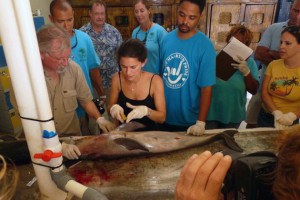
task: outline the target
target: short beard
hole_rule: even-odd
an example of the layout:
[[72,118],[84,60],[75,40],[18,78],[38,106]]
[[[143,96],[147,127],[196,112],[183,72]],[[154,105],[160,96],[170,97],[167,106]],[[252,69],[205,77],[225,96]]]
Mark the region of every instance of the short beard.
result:
[[[181,23],[178,27],[178,30],[183,33],[187,33],[190,32],[191,29],[186,25],[182,24]],[[183,30],[182,31],[181,27],[184,27],[183,26],[188,28]]]
[[56,70],[56,71],[58,74],[62,74],[66,71],[68,66],[59,66]]

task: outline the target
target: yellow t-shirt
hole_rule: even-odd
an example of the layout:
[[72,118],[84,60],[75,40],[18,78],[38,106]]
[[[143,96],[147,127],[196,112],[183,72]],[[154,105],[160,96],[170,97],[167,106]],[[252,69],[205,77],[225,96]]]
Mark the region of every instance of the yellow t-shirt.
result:
[[299,85],[300,77],[300,66],[296,68],[290,69],[285,66],[284,62],[281,58],[280,60],[276,60],[270,63],[266,70],[265,75],[271,77],[268,87],[268,91],[277,109],[285,113],[298,111],[300,108],[300,83]]

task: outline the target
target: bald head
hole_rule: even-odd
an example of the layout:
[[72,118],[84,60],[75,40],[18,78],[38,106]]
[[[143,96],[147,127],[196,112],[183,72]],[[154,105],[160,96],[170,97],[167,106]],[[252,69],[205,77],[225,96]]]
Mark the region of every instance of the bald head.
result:
[[64,28],[64,29],[68,31],[68,32],[71,36],[73,35],[74,17],[74,13],[71,5],[69,1],[65,0],[53,0],[50,4],[50,13],[49,18],[51,21],[53,23]]
[[50,14],[53,15],[54,15],[55,10],[67,11],[69,9],[73,10],[72,9],[72,7],[69,1],[65,0],[53,0],[50,4]]

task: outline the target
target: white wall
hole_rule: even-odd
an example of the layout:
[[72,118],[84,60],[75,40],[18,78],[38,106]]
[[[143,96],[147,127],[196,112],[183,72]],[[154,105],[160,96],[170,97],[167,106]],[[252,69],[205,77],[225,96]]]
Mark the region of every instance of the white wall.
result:
[[49,24],[50,22],[49,17],[48,17],[50,13],[49,10],[49,6],[52,0],[30,0],[30,1],[32,12],[35,12],[37,8],[38,9],[42,10],[41,11],[41,15],[44,16],[45,24]]

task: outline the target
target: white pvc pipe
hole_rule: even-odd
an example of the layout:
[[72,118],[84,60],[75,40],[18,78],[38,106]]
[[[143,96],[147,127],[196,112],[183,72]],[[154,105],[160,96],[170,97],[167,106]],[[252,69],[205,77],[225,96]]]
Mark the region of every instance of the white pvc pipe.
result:
[[[33,22],[32,17],[31,9],[29,1],[19,0],[13,0],[14,3],[15,13],[17,19],[19,30],[23,30],[20,33],[21,38],[25,38],[22,41],[23,47],[23,51],[25,55],[27,63],[27,71],[28,71],[32,89],[36,104],[39,119],[47,120],[52,118],[52,113],[45,80],[39,49]],[[56,137],[51,138],[51,143],[44,142],[44,149],[50,149],[57,152],[61,152],[61,147],[57,134]],[[55,132],[55,126],[52,120],[48,122],[41,123],[42,130],[53,131]],[[59,166],[62,162],[62,157],[58,157],[60,158],[52,159],[49,164],[54,167]],[[30,20],[22,20],[24,19],[32,19]]]
[[73,194],[78,197],[81,198],[82,198],[84,193],[87,189],[87,187],[74,181],[70,180],[66,185],[66,187],[65,185],[66,190],[70,191],[74,191]]
[[[27,59],[27,66],[32,87],[36,103],[39,119],[49,119],[52,117],[52,113],[49,100],[43,69],[40,57],[40,53],[38,49],[38,44],[36,38],[36,34],[34,30],[34,25],[32,19],[31,12],[29,1],[19,0],[14,0],[15,13],[17,18],[19,29],[22,30],[20,33],[23,40],[22,42],[25,55]],[[78,197],[82,198],[83,194],[87,189],[87,187],[80,184],[75,181],[69,181],[65,187],[66,190],[74,194]],[[45,140],[44,144],[47,149],[56,150],[61,150],[61,146],[57,136],[49,140]],[[41,124],[42,130],[55,131],[55,127],[53,121],[49,121],[51,122]],[[51,160],[54,166],[59,166],[60,163],[62,163],[62,157],[54,159]],[[54,184],[52,181],[48,183],[40,187],[46,186],[50,186],[47,184]],[[54,170],[58,172],[61,170],[60,169]],[[31,20],[23,20],[25,19],[31,19]],[[59,199],[57,198],[51,198],[54,199]],[[65,196],[60,194],[61,196]]]
[[[20,37],[23,38],[23,51],[27,59],[27,68],[29,73],[31,84],[36,102],[36,106],[38,109],[38,114],[41,119],[49,119],[52,117],[52,113],[46,85],[42,63],[40,58],[40,54],[33,22],[30,4],[28,0],[13,0],[14,4],[15,12],[20,32]],[[47,123],[42,123],[43,127],[47,130],[55,130],[54,123],[51,122]],[[23,20],[27,18],[29,20]]]
[[[31,52],[36,46],[31,47],[23,47],[22,42],[27,39],[31,40],[36,34],[27,35],[22,38],[21,35],[22,30],[19,29],[18,24],[24,23],[27,24],[28,28],[34,30],[32,19],[32,16],[28,17],[28,16],[18,20],[15,17],[15,9],[11,0],[2,0],[0,8],[0,17],[1,21],[0,26],[1,37],[9,70],[10,72],[11,80],[14,90],[20,114],[20,115],[28,118],[39,119],[36,103],[31,85],[31,80],[27,70],[28,64],[26,57],[24,53],[26,48],[26,51]],[[50,174],[49,169],[38,165],[33,165],[40,189],[42,199],[53,199],[62,200],[66,198],[66,193],[58,189],[52,180]],[[32,158],[35,153],[39,153],[43,152],[44,148],[42,137],[42,129],[39,123],[32,121],[22,119],[22,123],[25,133],[27,142],[31,156]],[[31,61],[37,63],[34,67],[42,69],[40,58],[40,54]],[[43,73],[38,76],[44,77]],[[24,12],[24,7],[21,12]],[[40,86],[42,83],[38,83]],[[46,96],[48,99],[48,94]]]
[[[32,18],[30,5],[28,0],[3,0],[0,9],[0,19],[2,23],[0,25],[0,32],[2,37],[5,54],[9,69],[17,103],[20,115],[23,117],[41,120],[48,120],[52,118],[52,114],[42,65]],[[40,164],[42,161],[35,161],[32,156],[36,153],[42,153],[45,149],[49,149],[55,152],[61,151],[61,145],[56,134],[50,138],[45,137],[43,141],[42,134],[44,130],[56,133],[53,119],[47,122],[39,122],[26,119],[21,119],[32,160]],[[66,199],[67,194],[58,188],[51,178],[49,168],[44,167],[37,165],[33,165],[38,182],[41,194],[41,199],[58,200]],[[107,199],[106,197],[94,190],[80,184],[73,180],[70,180],[63,186],[58,182],[62,189],[70,192],[81,198],[94,199],[96,198]],[[44,165],[59,166],[62,162],[62,156],[51,160]],[[53,170],[53,173],[58,173],[64,168],[62,167]]]

